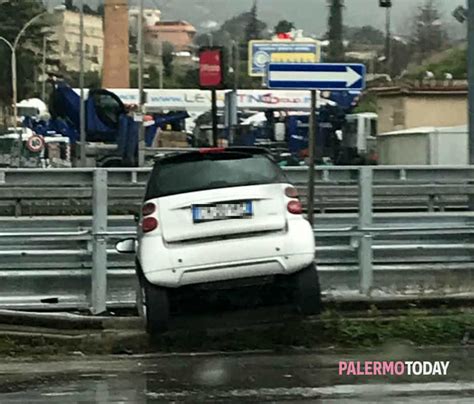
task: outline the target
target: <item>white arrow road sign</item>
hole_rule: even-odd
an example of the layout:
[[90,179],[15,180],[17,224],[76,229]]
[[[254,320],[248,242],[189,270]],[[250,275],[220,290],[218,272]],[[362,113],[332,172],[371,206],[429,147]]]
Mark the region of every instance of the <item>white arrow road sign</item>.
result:
[[358,64],[279,64],[275,63],[269,65],[267,78],[269,88],[302,89],[341,90],[362,90],[365,86],[365,66]]

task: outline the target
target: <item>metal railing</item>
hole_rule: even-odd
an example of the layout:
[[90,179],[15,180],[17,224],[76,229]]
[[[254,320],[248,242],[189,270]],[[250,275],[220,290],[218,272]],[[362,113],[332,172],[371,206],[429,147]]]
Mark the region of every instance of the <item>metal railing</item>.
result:
[[[331,299],[373,299],[434,296],[457,296],[472,297],[474,282],[474,213],[466,211],[452,212],[435,211],[417,212],[373,212],[374,195],[385,187],[398,187],[400,200],[416,186],[437,193],[437,187],[451,187],[461,198],[474,193],[471,184],[474,170],[468,168],[346,167],[316,169],[317,187],[326,187],[329,194],[338,186],[349,186],[356,189],[357,212],[315,214],[316,257],[324,293]],[[81,191],[83,199],[88,201],[92,211],[88,216],[0,216],[0,273],[3,277],[0,292],[0,306],[24,308],[89,308],[94,314],[102,312],[108,307],[133,305],[135,291],[134,256],[117,254],[113,248],[116,240],[135,235],[135,226],[132,214],[136,205],[127,206],[127,215],[110,215],[114,204],[134,189],[138,202],[149,172],[145,169],[107,169],[62,170],[0,170],[0,200],[12,202],[12,197],[22,196],[47,200],[48,190],[68,201],[72,189],[76,198]],[[286,170],[293,184],[304,186],[307,174],[303,168]]]
[[[469,168],[457,167],[428,168],[423,167],[370,167],[373,178],[373,208],[374,212],[391,211],[441,211],[466,210],[468,205],[468,196],[474,194],[474,173]],[[93,176],[96,171],[92,169],[46,170],[0,170],[0,216],[76,214],[88,215],[92,214]],[[359,203],[358,192],[359,167],[327,167],[316,169],[315,196],[315,211],[319,213],[344,212],[357,212]],[[144,194],[144,187],[151,169],[107,169],[109,213],[122,215],[131,213],[138,210]],[[298,186],[305,204],[307,168],[288,168],[286,171],[291,182]]]

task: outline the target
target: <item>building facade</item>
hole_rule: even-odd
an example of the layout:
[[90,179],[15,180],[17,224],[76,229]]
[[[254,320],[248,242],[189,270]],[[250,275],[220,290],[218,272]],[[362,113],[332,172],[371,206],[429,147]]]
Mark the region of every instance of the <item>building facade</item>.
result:
[[[66,10],[59,13],[58,17],[58,23],[55,36],[57,54],[60,58],[62,66],[69,72],[79,72],[80,42],[80,14],[76,12]],[[102,18],[99,16],[84,14],[84,63],[85,71],[92,71],[101,72],[103,64],[104,40],[103,25]]]
[[185,21],[161,21],[152,26],[147,26],[145,34],[145,43],[147,51],[154,54],[159,54],[161,51],[162,45],[167,42],[173,45],[175,52],[190,52],[193,48],[193,41],[197,31],[193,25]]
[[[144,9],[143,13],[144,25],[145,27],[152,26],[159,22],[161,19],[161,11],[157,9]],[[130,8],[129,13],[129,25],[130,33],[132,37],[137,37],[138,33],[139,17],[140,12],[138,8]]]
[[446,127],[466,125],[468,120],[468,92],[467,87],[439,86],[441,87],[418,87],[404,88],[396,87],[372,89],[371,93],[375,95],[377,100],[377,111],[379,118],[379,133],[383,133],[421,127]]

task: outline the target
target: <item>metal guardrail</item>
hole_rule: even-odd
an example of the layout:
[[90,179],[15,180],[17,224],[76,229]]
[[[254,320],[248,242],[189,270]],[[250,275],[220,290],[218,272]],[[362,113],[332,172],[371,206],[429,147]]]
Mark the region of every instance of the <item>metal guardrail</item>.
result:
[[[375,167],[370,169],[373,174],[373,211],[435,211],[466,210],[468,203],[468,195],[474,195],[474,184],[473,171],[467,168],[452,167],[446,168],[404,167]],[[0,170],[0,216],[75,214],[87,215],[92,213],[93,177],[95,169],[43,170],[8,170]],[[346,212],[358,212],[358,178],[359,168],[351,167],[324,167],[315,170],[316,177],[315,190],[315,208],[317,213]],[[107,169],[109,213],[121,215],[136,212],[143,198],[144,188],[150,169]],[[299,188],[305,205],[307,168],[286,168],[289,179]]]
[[[317,169],[317,181],[331,184],[349,182],[358,189],[358,213],[317,214],[315,219],[316,257],[324,293],[330,298],[339,299],[353,298],[378,299],[393,297],[454,296],[472,296],[474,281],[474,212],[372,213],[372,196],[378,184],[393,184],[403,189],[402,184],[436,187],[436,184],[464,187],[464,198],[469,193],[474,170],[466,168],[389,168],[383,167],[341,168]],[[5,199],[4,187],[21,189],[25,187],[40,191],[45,186],[61,189],[64,195],[72,187],[90,188],[87,193],[94,214],[87,216],[0,217],[0,273],[2,277],[0,292],[0,306],[10,308],[90,308],[93,313],[101,313],[108,307],[133,305],[135,285],[133,257],[116,253],[113,247],[117,240],[135,234],[133,216],[110,216],[110,194],[115,187],[136,187],[135,192],[143,188],[149,169],[100,169],[74,170],[6,170],[0,173],[0,193]],[[298,168],[286,170],[294,183],[305,184],[305,170]]]

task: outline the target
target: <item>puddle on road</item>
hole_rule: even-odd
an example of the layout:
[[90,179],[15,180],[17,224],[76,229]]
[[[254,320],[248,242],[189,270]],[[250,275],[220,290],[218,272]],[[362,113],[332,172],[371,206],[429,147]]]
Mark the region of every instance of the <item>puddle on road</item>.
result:
[[[233,403],[274,402],[301,403],[305,402],[398,403],[424,403],[428,400],[439,402],[471,403],[474,390],[472,350],[462,348],[451,350],[417,350],[412,348],[405,359],[451,360],[453,365],[448,377],[402,377],[398,378],[376,377],[342,377],[338,375],[337,360],[344,360],[387,356],[381,351],[361,352],[325,352],[321,353],[232,355],[198,356],[115,357],[107,359],[83,359],[87,371],[66,373],[80,368],[80,362],[73,360],[56,365],[57,378],[52,374],[41,382],[24,384],[22,391],[0,395],[1,404],[37,403],[128,403],[143,404],[177,401],[199,403],[216,401]],[[35,364],[25,364],[25,371],[30,367]]]

